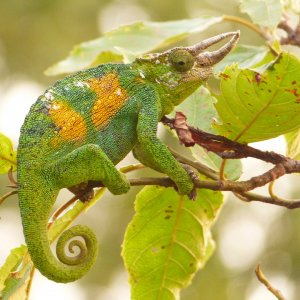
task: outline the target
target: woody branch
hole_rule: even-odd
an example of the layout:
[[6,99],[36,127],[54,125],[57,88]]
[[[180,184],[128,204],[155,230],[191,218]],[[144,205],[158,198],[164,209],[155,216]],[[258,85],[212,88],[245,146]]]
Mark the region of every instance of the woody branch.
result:
[[[173,152],[178,161],[184,164],[189,165],[194,168],[200,173],[212,180],[204,180],[194,179],[195,188],[204,188],[219,191],[231,191],[240,199],[247,202],[256,201],[282,206],[291,209],[300,208],[300,200],[288,200],[280,198],[274,195],[268,196],[264,196],[250,192],[256,188],[266,185],[287,174],[296,173],[300,173],[300,161],[289,158],[271,151],[262,151],[247,145],[232,141],[222,136],[216,135],[199,130],[187,125],[185,116],[181,113],[177,111],[175,119],[170,119],[165,117],[160,121],[172,129],[176,130],[178,136],[181,143],[188,147],[194,146],[196,143],[208,151],[212,151],[222,158],[227,159],[237,159],[251,157],[270,163],[274,164],[274,167],[262,174],[251,178],[245,181],[238,181],[224,180],[220,178],[217,172],[198,162],[193,161],[177,153]],[[174,181],[167,177],[155,177],[149,178],[130,179],[131,186],[158,185],[166,187],[175,187]],[[96,187],[100,187],[104,185],[100,182],[91,182],[87,185],[87,190]]]

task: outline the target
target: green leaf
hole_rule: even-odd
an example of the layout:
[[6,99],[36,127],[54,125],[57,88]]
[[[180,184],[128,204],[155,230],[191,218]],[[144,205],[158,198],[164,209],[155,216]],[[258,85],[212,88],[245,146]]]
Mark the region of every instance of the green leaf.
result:
[[274,63],[270,64],[264,72],[260,74],[252,70],[247,69],[241,70],[235,65],[226,68],[220,83],[221,95],[216,95],[219,102],[215,105],[219,115],[223,122],[222,126],[216,126],[220,133],[233,140],[246,143],[259,141],[269,139],[294,130],[300,127],[300,63],[297,57],[287,53],[282,53]]
[[65,60],[59,62],[46,70],[46,75],[55,75],[63,73],[67,73],[76,71],[110,61],[113,62],[120,62],[123,58],[124,51],[132,53],[138,56],[143,53],[156,50],[167,46],[172,43],[179,41],[194,33],[203,31],[212,25],[221,21],[223,17],[212,17],[204,16],[200,18],[165,22],[136,22],[130,25],[125,25],[104,34],[103,37],[90,41],[82,43],[76,46]]
[[211,224],[216,219],[217,213],[222,204],[222,193],[203,189],[198,191],[197,199],[193,202],[185,196],[181,196],[172,188],[149,186],[143,189],[137,196],[135,204],[136,214],[127,229],[124,241],[122,253],[126,268],[129,273],[133,300],[139,299],[148,300],[172,300],[179,299],[179,291],[188,285],[195,274],[205,263],[213,251],[214,246],[210,231]]
[[[196,146],[192,148],[193,157],[210,168],[216,171],[219,171],[222,163],[223,163],[223,159],[219,157],[219,156],[212,152],[208,152],[200,146]],[[237,159],[227,159],[226,161],[224,173],[225,177],[230,180],[237,180],[242,174],[242,165],[241,160]]]
[[258,25],[267,27],[270,29],[275,29],[281,20],[283,12],[283,8],[280,0],[240,0],[240,9],[242,13],[247,13],[253,22]]
[[287,156],[293,159],[299,160],[300,158],[300,130],[295,130],[295,131],[285,134],[285,138],[287,143]]
[[5,284],[4,283],[9,276],[12,271],[14,271],[19,264],[22,259],[23,259],[23,255],[27,252],[27,248],[25,245],[21,245],[21,246],[12,250],[11,251],[9,255],[6,259],[5,263],[1,266],[0,271],[0,291],[2,291],[5,286]]
[[230,65],[233,63],[238,63],[240,68],[249,68],[261,62],[268,52],[268,48],[264,46],[256,47],[258,46],[238,45],[237,45],[234,50],[216,65],[214,69],[216,73],[218,73],[222,71],[226,68],[226,66]]
[[[186,115],[187,119],[187,123],[191,126],[198,128],[204,131],[216,134],[218,132],[213,127],[213,125],[220,122],[219,117],[213,103],[216,103],[216,99],[210,94],[209,90],[202,86],[182,103],[176,107],[176,111],[181,111]],[[193,146],[195,147],[190,148],[195,159],[211,168],[216,171],[219,171],[223,160],[217,155],[212,152],[209,152],[197,145]],[[242,173],[242,164],[240,160],[227,160],[225,171],[225,177],[231,180],[235,180],[239,178]]]
[[[184,101],[176,107],[176,111],[182,111],[187,118],[187,122],[189,125],[207,132],[214,133],[215,131],[212,125],[217,121],[219,117],[215,108],[214,104],[216,100],[210,93],[208,89],[202,86],[197,90]],[[175,114],[173,111],[172,115],[174,116]]]
[[11,140],[6,136],[4,134],[0,133],[0,174],[4,174],[8,172],[12,166],[14,172],[16,169],[17,164],[16,161],[16,153],[13,149],[13,145]]
[[25,299],[26,291],[29,280],[30,271],[32,270],[33,265],[29,257],[27,252],[27,248],[25,245],[21,245],[21,246],[12,250],[3,265],[0,269],[0,295],[1,299],[5,300],[16,299]]

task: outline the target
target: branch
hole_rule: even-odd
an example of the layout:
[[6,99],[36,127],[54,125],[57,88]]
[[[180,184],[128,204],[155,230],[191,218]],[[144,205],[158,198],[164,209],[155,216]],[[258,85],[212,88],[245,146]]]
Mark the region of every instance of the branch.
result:
[[279,28],[286,32],[286,37],[282,38],[281,38],[280,42],[282,45],[286,45],[288,44],[296,46],[300,46],[300,23],[297,25],[295,29],[294,29],[288,24],[288,20],[286,19],[279,23],[278,28]]
[[[288,158],[284,156],[271,151],[262,151],[254,148],[246,144],[242,144],[228,139],[223,136],[208,133],[190,126],[185,123],[186,127],[184,129],[184,122],[186,121],[186,117],[181,113],[177,111],[175,119],[171,119],[164,116],[161,120],[163,124],[168,126],[172,129],[175,129],[181,142],[187,147],[194,146],[192,145],[197,144],[204,148],[208,151],[212,151],[222,158],[227,159],[239,159],[249,157],[256,158],[268,162],[275,164],[283,162]],[[191,136],[194,142],[194,143],[191,142],[190,137]]]
[[260,265],[258,264],[255,269],[255,273],[259,281],[264,284],[269,291],[279,300],[286,300],[286,299],[279,290],[273,287],[268,280],[264,275],[261,270]]

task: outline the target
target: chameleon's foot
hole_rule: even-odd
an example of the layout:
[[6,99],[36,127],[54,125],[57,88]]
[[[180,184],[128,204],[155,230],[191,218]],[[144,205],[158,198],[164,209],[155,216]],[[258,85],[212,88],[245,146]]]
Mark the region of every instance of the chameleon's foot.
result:
[[[115,179],[115,180],[106,184],[104,183],[109,190],[112,194],[117,195],[123,194],[128,192],[130,188],[130,184],[125,174],[118,172],[119,177]],[[113,182],[113,185],[112,183]]]
[[90,187],[88,182],[83,182],[81,183],[70,187],[67,189],[77,196],[80,201],[85,202],[92,200],[94,196],[94,192],[93,188]]
[[187,195],[191,200],[195,200],[197,196],[197,191],[195,187],[195,183],[197,179],[198,181],[198,175],[196,170],[190,166],[185,164],[181,164],[183,168],[186,172],[189,178],[189,180],[185,182],[186,183],[180,185],[177,181],[176,185],[176,189],[180,194]]

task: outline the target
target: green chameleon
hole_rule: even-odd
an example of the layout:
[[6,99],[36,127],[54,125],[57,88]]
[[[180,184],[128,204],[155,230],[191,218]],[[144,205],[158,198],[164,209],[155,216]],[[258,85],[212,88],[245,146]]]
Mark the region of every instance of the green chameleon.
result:
[[[213,66],[225,57],[236,44],[239,38],[239,32],[227,32],[205,40],[191,47],[177,47],[162,53],[149,54],[137,59],[132,64],[105,64],[76,73],[58,81],[41,95],[31,108],[22,127],[17,155],[18,167],[18,188],[19,202],[25,238],[31,258],[36,268],[49,279],[59,282],[69,282],[79,279],[88,271],[95,261],[98,251],[98,244],[94,233],[86,226],[74,226],[64,232],[59,239],[56,247],[57,259],[51,251],[47,233],[47,224],[59,190],[66,187],[75,192],[90,181],[100,181],[114,194],[126,193],[131,186],[124,175],[114,167],[132,150],[135,157],[143,164],[168,175],[175,183],[180,194],[190,194],[194,187],[190,174],[172,155],[167,148],[157,137],[157,125],[163,116],[172,112],[174,108],[191,94],[211,75]],[[75,257],[66,256],[64,249],[69,240],[78,236],[84,240],[72,240],[68,246],[71,253],[74,246],[78,246],[81,252]],[[208,47],[228,37],[232,39],[216,51],[203,51]]]

